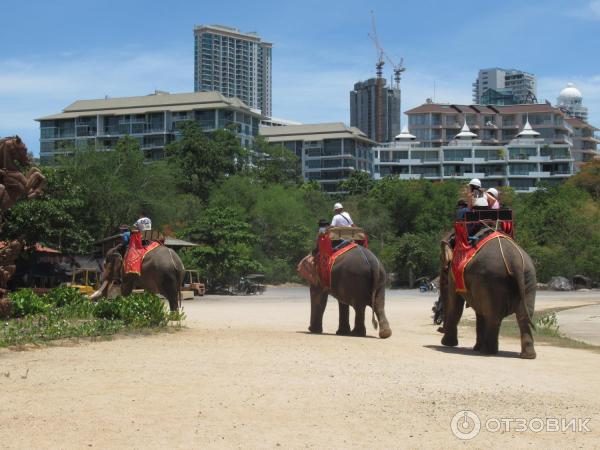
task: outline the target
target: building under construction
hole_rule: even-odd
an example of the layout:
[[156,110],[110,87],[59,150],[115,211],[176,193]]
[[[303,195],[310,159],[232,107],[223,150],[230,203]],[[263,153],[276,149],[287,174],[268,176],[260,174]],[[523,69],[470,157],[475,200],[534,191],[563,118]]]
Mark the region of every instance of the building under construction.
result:
[[386,79],[378,77],[354,84],[354,88],[350,93],[350,124],[360,129],[371,139],[380,143],[393,141],[395,136],[400,133],[401,99],[401,92],[398,84],[391,87],[386,87]]

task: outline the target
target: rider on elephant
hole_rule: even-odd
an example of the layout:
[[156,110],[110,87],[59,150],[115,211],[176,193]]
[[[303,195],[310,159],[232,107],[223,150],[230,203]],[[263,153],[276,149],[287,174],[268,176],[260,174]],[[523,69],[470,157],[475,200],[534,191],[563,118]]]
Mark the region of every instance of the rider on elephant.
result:
[[350,216],[348,212],[345,212],[342,203],[334,203],[334,215],[331,224],[332,227],[349,226],[355,226],[355,225]]

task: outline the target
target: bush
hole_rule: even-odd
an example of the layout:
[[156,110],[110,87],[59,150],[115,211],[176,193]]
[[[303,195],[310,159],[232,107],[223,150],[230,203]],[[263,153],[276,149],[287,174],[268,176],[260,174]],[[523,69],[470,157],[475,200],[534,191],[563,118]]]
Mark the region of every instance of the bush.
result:
[[51,304],[57,307],[60,307],[74,305],[79,305],[83,303],[90,303],[89,299],[83,294],[76,289],[71,287],[64,286],[60,286],[51,290],[51,291],[44,296],[47,303]]
[[120,296],[114,299],[102,299],[96,306],[94,312],[94,317],[111,320],[122,320],[125,324],[136,328],[165,326],[168,322],[169,318],[169,314],[164,303],[157,295],[149,293],[144,293],[140,294],[132,294],[126,297]]
[[22,289],[20,290],[9,294],[10,304],[11,302],[10,317],[16,318],[23,317],[30,315],[44,313],[50,310],[52,305],[45,302],[44,298],[40,297],[32,289]]

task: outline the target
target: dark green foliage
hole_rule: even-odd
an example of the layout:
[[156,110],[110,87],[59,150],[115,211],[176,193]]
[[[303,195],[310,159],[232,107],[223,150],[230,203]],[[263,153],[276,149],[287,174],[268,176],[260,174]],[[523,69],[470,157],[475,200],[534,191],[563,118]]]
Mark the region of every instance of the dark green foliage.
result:
[[[122,320],[125,324],[134,328],[155,327],[162,327],[167,325],[169,319],[169,315],[165,304],[157,295],[145,292],[140,294],[133,294],[123,297],[118,297],[112,300],[104,300],[98,304],[95,316],[101,318]],[[111,306],[101,305],[103,303],[111,303]]]
[[264,138],[258,137],[255,143],[255,149],[258,155],[253,158],[255,166],[254,170],[250,172],[250,176],[255,175],[261,182],[266,184],[273,183],[284,185],[296,185],[301,183],[302,175],[300,161],[296,154],[289,150],[281,144],[269,144]]
[[179,170],[179,177],[178,184],[183,191],[195,195],[204,202],[208,200],[211,190],[221,182],[226,176],[235,174],[243,169],[246,156],[246,152],[233,131],[220,129],[210,134],[204,133],[196,122],[191,121],[182,124],[180,128],[182,135],[182,139],[173,142],[167,148],[167,153],[173,156],[171,160]]
[[203,211],[201,217],[190,226],[181,232],[182,237],[200,245],[184,252],[184,263],[189,267],[199,267],[211,287],[232,285],[243,275],[252,272],[260,271],[262,267],[255,258],[253,249],[258,240],[250,225],[244,221],[239,212],[232,208],[210,208]]
[[345,181],[341,182],[339,187],[340,191],[346,192],[350,195],[359,195],[368,194],[376,182],[370,177],[372,176],[368,173],[363,171],[353,171],[350,175]]
[[172,315],[159,297],[151,293],[135,294],[110,300],[104,299],[95,304],[74,289],[63,287],[52,290],[46,295],[38,296],[33,291],[26,289],[10,294],[11,317],[0,326],[0,347],[10,345],[44,342],[56,339],[98,336],[104,336],[127,330],[151,328],[165,328],[170,320],[182,320],[184,315],[180,313]]
[[15,318],[24,317],[30,315],[38,314],[47,312],[51,308],[51,304],[46,302],[45,299],[37,295],[30,289],[23,289],[9,294],[9,298],[11,303],[11,311],[10,316]]

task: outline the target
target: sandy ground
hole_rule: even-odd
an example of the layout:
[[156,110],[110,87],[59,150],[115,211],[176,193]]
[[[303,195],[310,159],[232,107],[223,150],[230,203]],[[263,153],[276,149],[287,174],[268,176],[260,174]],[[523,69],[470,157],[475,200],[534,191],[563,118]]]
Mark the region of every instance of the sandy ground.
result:
[[[394,334],[387,340],[307,334],[309,306],[307,289],[290,287],[270,290],[261,297],[211,297],[185,302],[187,329],[179,332],[21,351],[0,350],[0,447],[5,448],[388,448],[486,448],[490,447],[585,448],[600,447],[600,353],[537,345],[538,360],[518,360],[519,342],[513,338],[500,340],[501,354],[485,358],[467,349],[474,344],[474,330],[464,327],[458,349],[447,349],[439,346],[440,336],[430,322],[430,309],[434,296],[410,291],[389,291],[387,312]],[[537,308],[600,303],[599,293],[540,293]],[[461,410],[473,411],[481,420],[481,432],[471,440],[461,441],[451,431],[451,418]],[[554,431],[553,419],[580,419],[581,431]],[[334,333],[337,327],[337,305],[331,300],[325,315],[325,332]],[[471,431],[461,419],[458,431]]]

